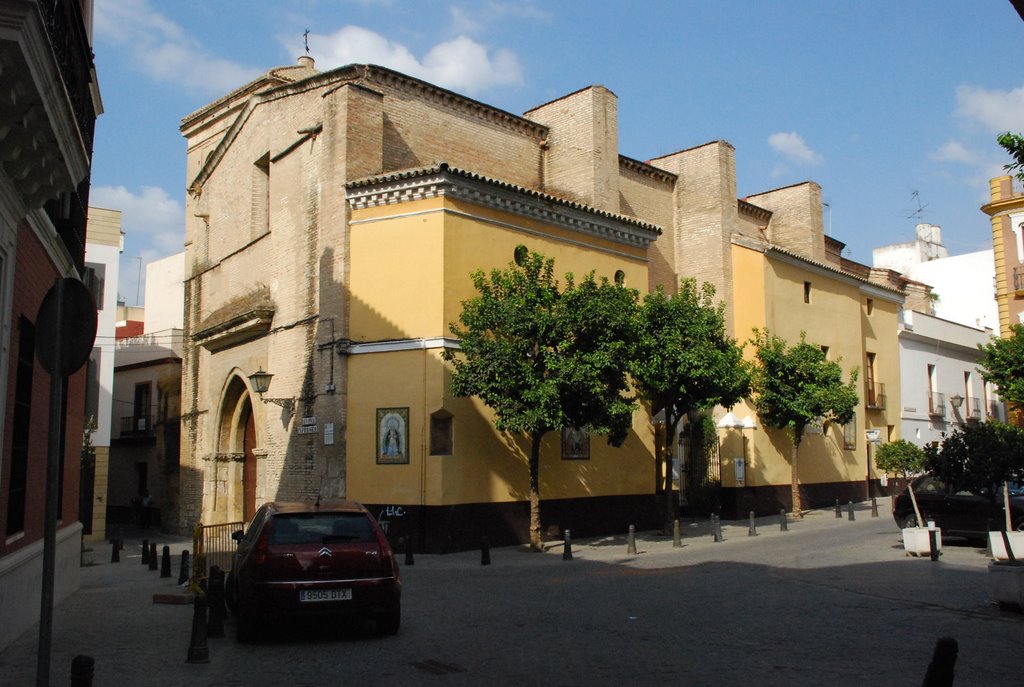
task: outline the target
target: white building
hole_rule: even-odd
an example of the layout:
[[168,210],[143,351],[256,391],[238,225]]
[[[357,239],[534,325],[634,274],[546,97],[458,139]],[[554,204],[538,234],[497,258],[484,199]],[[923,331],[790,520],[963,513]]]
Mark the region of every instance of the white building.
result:
[[985,383],[977,366],[980,355],[978,345],[989,341],[993,331],[967,326],[937,317],[907,310],[903,314],[899,335],[901,378],[901,437],[921,446],[938,441],[955,428],[964,424],[992,419],[1006,420],[1005,410],[991,385]]
[[114,370],[114,348],[117,307],[117,286],[119,278],[119,259],[124,246],[120,211],[90,207],[88,213],[85,259],[86,279],[96,299],[97,313],[97,332],[94,347],[89,360],[85,415],[86,423],[95,422],[95,428],[90,439],[96,454],[91,476],[87,466],[82,466],[80,516],[83,525],[83,536],[92,541],[105,539],[107,482],[111,437],[112,401]]

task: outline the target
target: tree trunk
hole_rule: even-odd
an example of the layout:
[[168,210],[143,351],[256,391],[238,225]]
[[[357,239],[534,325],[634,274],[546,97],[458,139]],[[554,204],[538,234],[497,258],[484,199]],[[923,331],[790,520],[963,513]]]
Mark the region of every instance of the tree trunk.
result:
[[679,419],[677,416],[673,421],[666,409],[666,418],[664,442],[662,448],[662,454],[665,496],[664,511],[664,534],[671,534],[674,528],[675,512],[673,496],[671,468],[672,460],[673,439]]
[[798,455],[799,443],[793,442],[791,453],[791,486],[792,512],[793,518],[802,519],[802,506],[799,488],[798,467]]
[[531,551],[539,552],[543,550],[541,538],[539,479],[539,465],[541,441],[543,434],[532,436],[531,445],[531,452],[529,462],[529,485],[530,519],[529,530]]

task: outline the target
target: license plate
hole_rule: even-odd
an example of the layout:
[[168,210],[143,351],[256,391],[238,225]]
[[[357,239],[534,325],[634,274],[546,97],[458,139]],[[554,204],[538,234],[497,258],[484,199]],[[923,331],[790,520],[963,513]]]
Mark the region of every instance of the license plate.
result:
[[347,588],[340,589],[328,589],[300,590],[299,595],[299,600],[303,603],[351,600],[352,596],[352,590]]

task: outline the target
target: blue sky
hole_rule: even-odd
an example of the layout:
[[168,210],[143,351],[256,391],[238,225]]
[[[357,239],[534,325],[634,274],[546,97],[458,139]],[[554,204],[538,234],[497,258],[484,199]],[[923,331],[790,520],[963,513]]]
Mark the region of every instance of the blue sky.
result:
[[620,152],[641,161],[722,138],[736,146],[739,197],[807,180],[821,183],[830,233],[847,244],[847,257],[870,264],[872,247],[911,240],[918,218],[942,226],[944,242],[954,255],[991,247],[990,224],[978,208],[988,197],[988,178],[1000,174],[1007,157],[994,141],[999,131],[1024,129],[1024,72],[1019,67],[1024,24],[1008,0],[850,1],[548,1],[417,2],[391,0],[96,0],[94,47],[105,113],[97,120],[90,204],[122,210],[126,236],[119,292],[131,306],[145,297],[137,279],[140,266],[183,249],[186,150],[178,129],[181,118],[272,67],[293,63],[303,51],[303,32],[308,28],[310,52],[321,71],[353,62],[380,63],[517,114],[591,84],[603,84],[618,95]]

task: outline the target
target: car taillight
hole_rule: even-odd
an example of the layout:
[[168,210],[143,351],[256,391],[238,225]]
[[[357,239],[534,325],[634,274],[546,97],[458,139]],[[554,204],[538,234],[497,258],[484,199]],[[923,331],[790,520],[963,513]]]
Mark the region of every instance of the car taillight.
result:
[[382,568],[383,575],[397,575],[397,571],[388,541],[382,530],[376,529],[375,533],[380,551],[380,556]]
[[269,543],[269,528],[264,528],[253,549],[253,560],[255,564],[260,565],[264,564],[267,560]]

